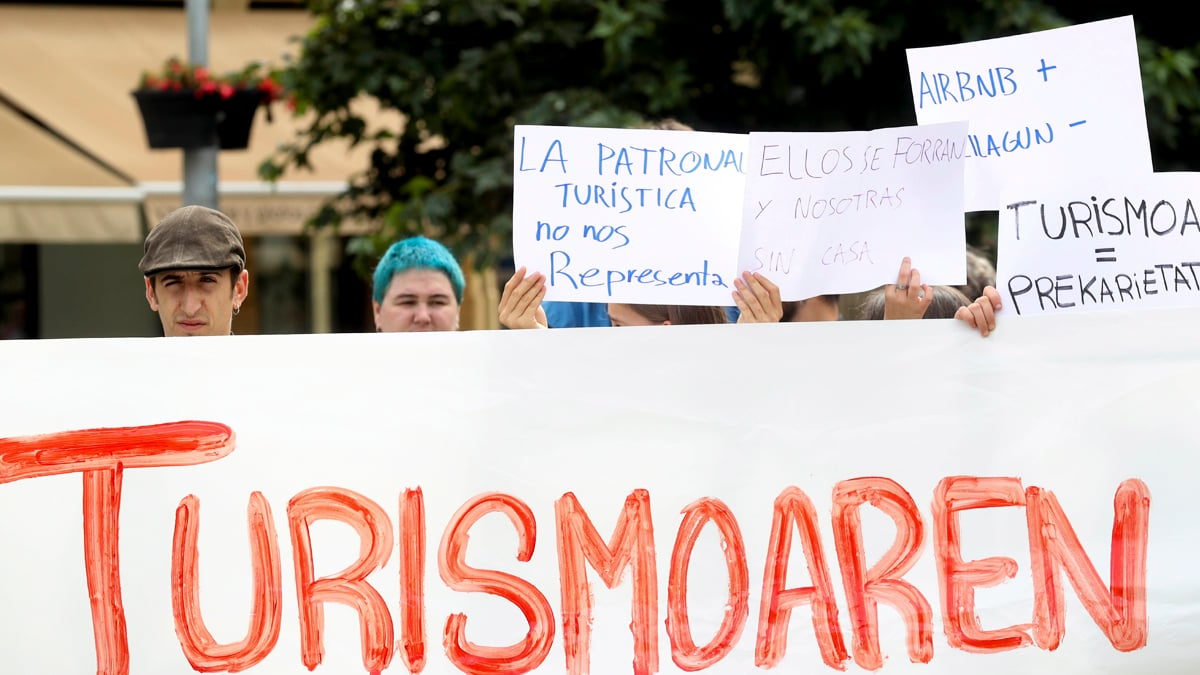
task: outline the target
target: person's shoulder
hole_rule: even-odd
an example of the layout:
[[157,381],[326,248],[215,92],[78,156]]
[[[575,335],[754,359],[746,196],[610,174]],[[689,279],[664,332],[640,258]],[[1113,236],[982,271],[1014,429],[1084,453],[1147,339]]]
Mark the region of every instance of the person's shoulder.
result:
[[548,301],[542,304],[549,326],[554,328],[611,326],[607,311],[607,305],[603,303],[595,303]]

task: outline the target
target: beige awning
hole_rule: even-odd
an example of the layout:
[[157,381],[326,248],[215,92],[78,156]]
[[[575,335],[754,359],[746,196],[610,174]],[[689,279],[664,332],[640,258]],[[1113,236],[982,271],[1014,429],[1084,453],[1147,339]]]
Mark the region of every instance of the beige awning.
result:
[[109,187],[96,188],[78,187],[0,187],[0,243],[135,243],[141,241],[143,233],[141,208],[142,192],[135,188]]
[[[339,193],[345,186],[340,183],[282,181],[272,184],[257,182],[220,184],[221,210],[235,222],[244,235],[285,235],[299,232],[308,218],[315,213],[326,199]],[[182,184],[175,182],[143,183],[140,187],[143,194],[146,222],[152,227],[168,214],[182,205]],[[342,233],[362,233],[366,228],[360,223],[344,222],[341,229]]]
[[0,103],[0,137],[3,141],[0,152],[0,185],[128,187],[128,181],[89,158],[32,121],[22,116],[11,108]]
[[[143,69],[158,68],[169,56],[187,56],[186,17],[183,8],[141,8],[0,6],[0,187],[12,189],[0,191],[0,241],[20,241],[54,231],[60,240],[76,230],[76,241],[96,240],[103,230],[80,215],[78,207],[55,213],[55,203],[42,199],[28,200],[20,187],[132,188],[183,181],[182,150],[149,150],[132,92]],[[303,35],[311,26],[311,15],[298,9],[215,12],[210,16],[209,63],[213,72],[235,71],[254,59],[282,65],[282,55],[297,48],[291,37]],[[284,219],[298,232],[304,211],[311,213],[329,187],[344,185],[350,176],[368,166],[367,150],[331,141],[309,155],[314,170],[285,175],[284,180],[323,186],[316,190],[273,190],[256,196],[259,214],[270,211],[270,202],[289,215],[265,227],[278,232]],[[260,108],[248,150],[221,152],[218,159],[219,185],[258,183],[257,165],[302,126],[280,103],[275,105],[275,123],[267,123]],[[4,100],[53,130],[51,134],[5,106]],[[130,211],[140,234],[142,205]],[[21,229],[14,229],[18,203],[24,211]],[[246,199],[230,194],[230,204]],[[30,217],[31,210],[41,209],[41,216]]]
[[35,123],[23,117],[7,106],[0,105],[0,243],[35,243],[134,242],[141,240],[142,232],[139,206],[140,194],[114,173],[107,170]]

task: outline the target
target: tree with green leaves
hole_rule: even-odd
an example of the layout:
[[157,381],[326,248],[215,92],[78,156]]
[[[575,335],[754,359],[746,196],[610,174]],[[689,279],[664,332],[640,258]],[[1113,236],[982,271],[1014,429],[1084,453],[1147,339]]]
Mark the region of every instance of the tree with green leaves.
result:
[[[1009,35],[1122,15],[1127,11],[1095,2],[1044,3],[1037,0],[990,0],[968,5],[950,0],[904,1],[869,0],[851,5],[821,0],[311,0],[310,9],[318,19],[282,77],[299,111],[316,113],[304,135],[262,164],[262,175],[269,180],[306,165],[312,147],[340,138],[371,147],[370,162],[351,182],[347,191],[320,211],[311,224],[322,228],[352,217],[381,224],[375,235],[355,240],[355,250],[367,261],[395,239],[420,232],[437,238],[482,268],[511,250],[513,126],[519,124],[625,127],[672,116],[698,129],[718,131],[867,129],[915,123],[904,50]],[[1155,7],[1135,17],[1152,145],[1157,170],[1196,169],[1200,116],[1200,94],[1194,74],[1200,47],[1169,7]],[[404,117],[399,128],[371,129],[353,103],[367,96]],[[971,238],[988,246],[987,220],[975,219]]]

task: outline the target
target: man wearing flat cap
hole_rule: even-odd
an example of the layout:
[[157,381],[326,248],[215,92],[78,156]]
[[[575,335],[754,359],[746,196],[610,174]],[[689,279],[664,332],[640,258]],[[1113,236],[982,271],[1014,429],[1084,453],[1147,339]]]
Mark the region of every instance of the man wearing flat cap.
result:
[[173,211],[152,229],[145,240],[144,255],[138,267],[145,277],[147,300],[151,309],[158,313],[166,336],[229,335],[232,329],[232,318],[238,312],[248,293],[248,274],[245,268],[246,259],[242,238],[237,227],[225,214],[207,207],[192,205]]

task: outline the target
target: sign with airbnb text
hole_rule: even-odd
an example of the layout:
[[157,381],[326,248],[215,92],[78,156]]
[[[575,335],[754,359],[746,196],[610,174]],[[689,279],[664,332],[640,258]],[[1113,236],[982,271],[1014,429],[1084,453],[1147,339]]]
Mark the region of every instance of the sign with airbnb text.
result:
[[999,210],[1004,191],[1036,187],[1078,173],[1081,168],[1096,172],[1136,175],[1153,171],[1134,21],[1129,16],[1013,36],[945,46],[907,49],[912,98],[919,125],[964,120],[970,123],[966,146],[966,210]]
[[1200,512],[1193,483],[1200,447],[1193,426],[1200,352],[1176,338],[1200,332],[1200,311],[1166,310],[1125,315],[1085,314],[1004,323],[986,340],[957,322],[933,321],[659,327],[592,330],[0,342],[0,535],[1,659],[5,673],[432,673],[734,673],[880,670],[885,673],[1195,673],[1200,632]]

